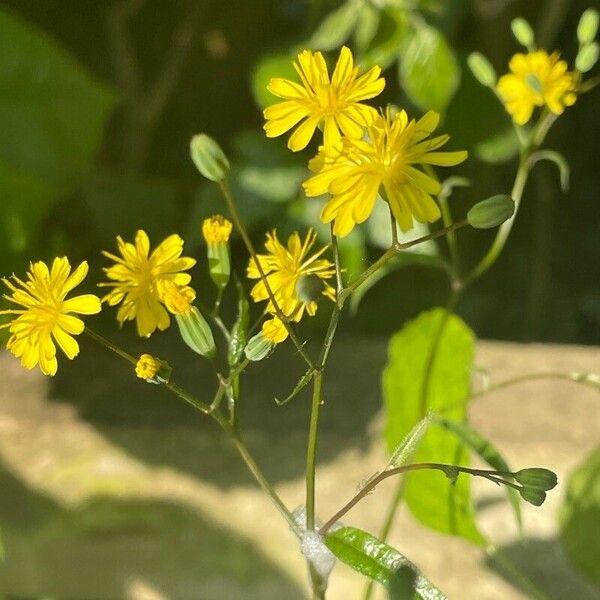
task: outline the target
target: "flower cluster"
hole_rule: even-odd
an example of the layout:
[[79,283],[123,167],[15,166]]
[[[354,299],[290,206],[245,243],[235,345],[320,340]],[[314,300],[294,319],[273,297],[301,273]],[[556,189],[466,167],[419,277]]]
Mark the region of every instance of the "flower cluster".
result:
[[277,96],[286,100],[265,109],[265,132],[271,137],[283,134],[305,118],[291,136],[288,145],[293,151],[306,147],[318,124],[323,123],[323,142],[316,157],[308,165],[315,175],[303,184],[308,197],[330,195],[320,215],[324,223],[334,222],[334,234],[340,237],[348,235],[356,225],[363,222],[370,216],[379,195],[388,203],[397,222],[404,231],[411,229],[415,220],[424,223],[436,221],[440,216],[440,211],[432,196],[438,194],[441,188],[437,180],[426,172],[429,165],[452,166],[466,160],[467,152],[438,152],[449,139],[446,135],[430,137],[439,122],[439,115],[432,111],[419,120],[409,119],[405,111],[378,111],[360,102],[377,96],[385,87],[378,66],[359,77],[349,48],[343,47],[330,80],[322,53],[301,52],[295,65],[301,83],[274,78],[267,88]]

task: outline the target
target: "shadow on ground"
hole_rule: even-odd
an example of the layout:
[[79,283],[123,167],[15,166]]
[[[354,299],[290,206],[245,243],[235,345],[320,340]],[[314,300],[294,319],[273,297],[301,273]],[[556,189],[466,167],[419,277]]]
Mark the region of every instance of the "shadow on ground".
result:
[[[501,553],[514,564],[541,590],[545,593],[547,598],[554,600],[564,600],[568,598],[575,598],[579,600],[600,600],[600,589],[589,583],[569,565],[568,560],[563,551],[559,540],[555,539],[548,540],[542,539],[526,539],[522,542],[500,548]],[[527,591],[512,574],[502,566],[501,562],[493,558],[488,558],[485,565],[496,571],[512,585],[519,588],[526,594]]]
[[[226,487],[250,481],[245,468],[211,420],[193,411],[188,405],[157,386],[151,386],[134,377],[128,364],[84,340],[87,345],[76,362],[63,364],[58,376],[52,380],[49,394],[52,401],[74,404],[81,417],[89,422],[106,437],[146,464],[165,465]],[[244,395],[239,411],[242,428],[253,451],[269,477],[276,482],[300,477],[304,471],[307,423],[309,418],[310,387],[286,406],[276,406],[274,397],[285,398],[304,371],[302,362],[289,347],[279,348],[268,361],[250,365],[244,381]],[[321,418],[319,460],[329,461],[348,448],[367,448],[366,427],[381,406],[379,386],[380,373],[385,361],[385,344],[364,340],[341,340],[332,352],[329,369],[333,373],[325,390],[326,405]],[[172,329],[144,343],[130,335],[118,336],[131,353],[154,352],[174,365],[173,379],[190,390],[196,390],[199,397],[209,400],[214,392],[214,374],[207,362],[186,351]],[[224,453],[228,464],[232,468],[223,469]]]
[[143,586],[169,598],[188,599],[222,600],[225,591],[227,597],[267,600],[303,598],[300,590],[250,543],[208,522],[195,512],[167,502],[132,500],[97,497],[74,509],[61,507],[42,495],[33,492],[0,465],[0,528],[6,559],[0,563],[0,597],[25,598],[41,597],[103,599],[131,597],[127,591]]

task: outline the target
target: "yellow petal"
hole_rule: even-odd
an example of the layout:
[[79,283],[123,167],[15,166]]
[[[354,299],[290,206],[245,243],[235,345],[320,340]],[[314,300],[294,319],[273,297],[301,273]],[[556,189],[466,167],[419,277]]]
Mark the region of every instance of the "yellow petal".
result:
[[79,346],[76,340],[59,326],[53,329],[53,335],[56,342],[66,356],[72,360],[79,352]]
[[101,310],[101,304],[100,300],[97,296],[90,294],[85,294],[70,299],[63,302],[63,312],[72,312],[80,314],[98,314]]
[[320,120],[319,116],[315,117],[311,117],[307,119],[302,123],[301,123],[290,137],[288,141],[288,148],[295,152],[304,149],[308,144],[313,135],[316,128]]

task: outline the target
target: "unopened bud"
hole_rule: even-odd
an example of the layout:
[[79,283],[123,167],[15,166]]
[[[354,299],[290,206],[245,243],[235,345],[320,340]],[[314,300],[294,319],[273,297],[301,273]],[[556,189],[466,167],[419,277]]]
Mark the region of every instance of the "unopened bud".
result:
[[473,52],[468,57],[467,61],[470,69],[474,76],[483,86],[490,87],[495,87],[497,80],[497,76],[493,66],[485,56],[478,52]]
[[167,383],[169,380],[171,375],[172,369],[168,363],[152,356],[148,354],[142,354],[136,363],[135,370],[137,377],[143,379],[149,383],[158,384]]
[[598,29],[600,19],[598,11],[589,7],[582,15],[579,22],[577,30],[577,35],[580,45],[585,45],[591,42],[595,39]]
[[473,227],[479,229],[487,229],[497,227],[512,217],[514,213],[515,207],[514,202],[510,196],[502,195],[496,195],[480,202],[474,205],[467,213],[467,221]]
[[592,69],[598,61],[600,48],[597,42],[594,41],[581,46],[576,57],[575,65],[577,70],[582,73],[585,73]]
[[229,281],[231,272],[230,257],[228,242],[232,229],[232,223],[221,215],[216,215],[212,217],[204,220],[202,227],[203,236],[207,244],[207,254],[209,266],[209,271],[211,278],[217,287],[224,288]]
[[256,362],[262,360],[268,356],[275,346],[274,342],[267,339],[261,331],[250,339],[244,350],[245,356],[251,361]]
[[190,311],[184,314],[176,314],[175,317],[183,341],[195,352],[207,358],[212,358],[215,354],[215,345],[213,335],[210,327],[200,312],[196,307],[192,306]]
[[230,168],[229,161],[218,143],[213,139],[205,134],[198,134],[193,137],[190,143],[190,150],[192,159],[201,174],[208,179],[217,183],[224,180]]
[[514,36],[519,43],[530,50],[534,49],[535,40],[533,31],[529,23],[525,19],[518,17],[511,22],[511,28]]
[[544,468],[527,468],[514,473],[514,479],[519,483],[525,487],[534,488],[539,490],[546,491],[553,489],[558,483],[557,476],[554,472]]

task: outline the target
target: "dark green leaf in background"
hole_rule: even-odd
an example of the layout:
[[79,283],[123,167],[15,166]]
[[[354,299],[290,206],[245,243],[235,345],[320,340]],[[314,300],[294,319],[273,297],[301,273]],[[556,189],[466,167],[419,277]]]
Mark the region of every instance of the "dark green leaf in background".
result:
[[[23,250],[30,241],[39,223],[53,203],[69,194],[89,168],[92,159],[102,139],[107,118],[116,101],[113,93],[104,85],[96,81],[80,64],[44,33],[6,10],[0,9],[0,129],[3,138],[0,147],[0,194],[2,198],[2,210],[0,214],[0,255],[5,256]],[[1,264],[3,271],[8,265]]]
[[[416,424],[424,417],[428,410],[443,414],[449,419],[460,421],[465,419],[470,387],[470,375],[473,361],[475,335],[457,315],[448,315],[444,309],[437,308],[423,313],[404,327],[390,339],[388,362],[383,374],[383,390],[386,412],[386,443],[391,453]],[[481,545],[485,540],[477,529],[471,499],[469,478],[459,476],[453,486],[442,473],[422,471],[407,474],[404,497],[414,517],[435,530],[460,536]],[[414,457],[414,462],[432,461],[462,465],[468,465],[468,453],[455,435],[436,427],[426,433]],[[423,377],[432,343],[444,320],[445,324],[440,339],[436,359],[432,366],[426,402],[423,402]]]
[[411,33],[411,37],[400,57],[399,68],[399,75],[400,83],[411,100],[422,110],[434,110],[438,112],[444,112],[454,95],[460,83],[460,68],[452,50],[441,32],[432,27],[423,25],[418,27]]
[[325,51],[337,49],[349,38],[356,24],[360,14],[360,0],[348,0],[334,11],[325,17],[306,44],[306,48],[313,50],[321,50]]

